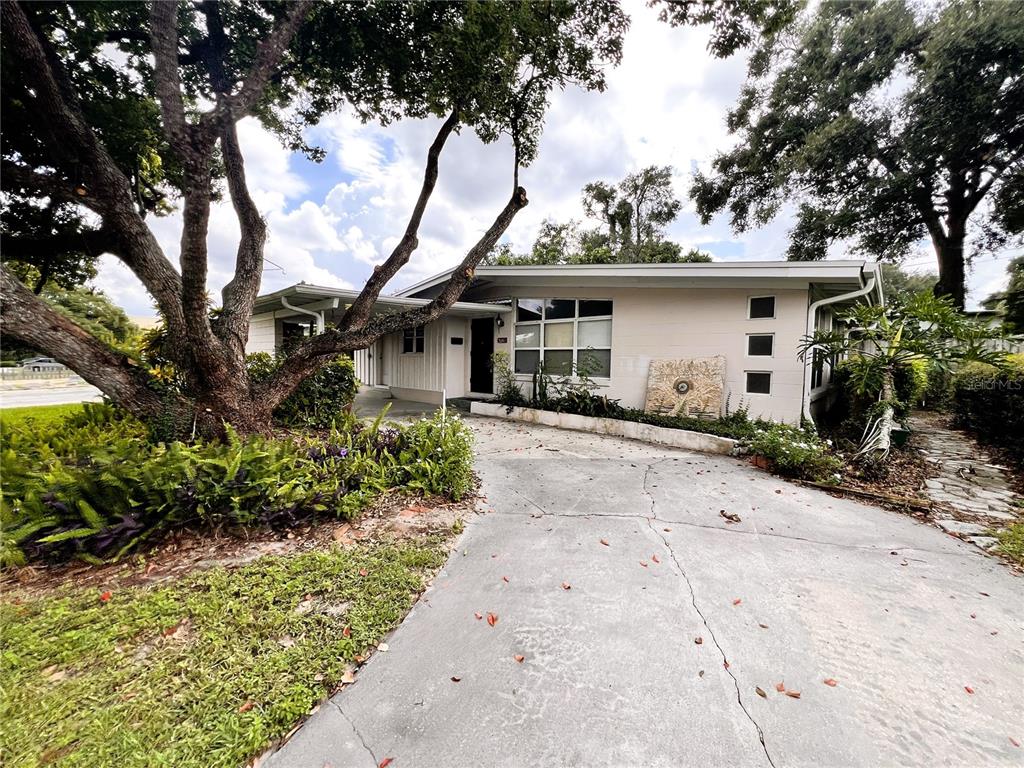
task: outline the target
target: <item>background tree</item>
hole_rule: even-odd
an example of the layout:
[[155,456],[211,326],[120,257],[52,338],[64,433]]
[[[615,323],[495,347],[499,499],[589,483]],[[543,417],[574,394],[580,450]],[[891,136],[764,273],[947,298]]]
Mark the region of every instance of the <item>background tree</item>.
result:
[[911,273],[904,270],[900,265],[892,263],[882,263],[882,282],[887,300],[905,301],[914,295],[921,292],[933,292],[939,276],[933,272],[921,273]]
[[1024,333],[1024,255],[1010,261],[1007,267],[1009,276],[1007,288],[1003,291],[991,295],[982,302],[986,308],[999,310],[1002,314],[1003,327],[1010,333],[1019,334]]
[[[571,85],[602,90],[607,66],[618,63],[628,19],[617,3],[604,0],[557,0],[541,3],[331,2],[256,0],[140,3],[34,3],[0,2],[2,131],[0,179],[12,202],[3,211],[5,253],[17,254],[0,268],[0,331],[57,358],[140,417],[216,433],[228,422],[241,432],[267,429],[272,411],[305,379],[340,353],[366,347],[385,334],[441,317],[467,286],[475,269],[528,201],[519,181],[519,169],[534,157],[550,92]],[[248,189],[237,121],[253,115],[288,147],[318,160],[324,153],[304,143],[303,129],[342,106],[383,124],[405,117],[443,119],[426,156],[423,181],[405,231],[387,259],[377,267],[336,327],[303,341],[268,379],[250,381],[243,350],[260,282],[267,228]],[[401,313],[373,315],[376,298],[417,249],[419,225],[438,179],[439,158],[450,136],[470,128],[486,143],[509,136],[514,150],[509,199],[430,304]],[[101,252],[120,258],[153,297],[165,325],[164,351],[181,386],[169,393],[142,367],[39,299],[19,278],[50,271],[51,278],[74,284]],[[230,199],[241,229],[233,272],[214,313],[207,288],[210,205],[223,196]],[[183,222],[177,266],[163,252],[146,218],[179,207]],[[736,24],[743,15],[685,23]],[[50,208],[52,216],[36,216],[31,208]],[[47,264],[58,255],[60,268]]]
[[[801,200],[788,254],[791,259],[821,259],[835,240],[850,240],[857,250],[882,259],[899,260],[919,241],[929,237],[937,258],[939,280],[934,290],[964,307],[965,269],[971,254],[1004,246],[1023,231],[1019,214],[1024,183],[1024,4],[949,0],[937,7],[912,5],[906,0],[822,3],[794,24],[774,24],[750,59],[748,80],[727,122],[737,139],[734,149],[716,156],[711,174],[697,173],[691,194],[703,223],[726,209],[737,232],[767,222],[790,200]],[[973,230],[972,253],[964,251]]]

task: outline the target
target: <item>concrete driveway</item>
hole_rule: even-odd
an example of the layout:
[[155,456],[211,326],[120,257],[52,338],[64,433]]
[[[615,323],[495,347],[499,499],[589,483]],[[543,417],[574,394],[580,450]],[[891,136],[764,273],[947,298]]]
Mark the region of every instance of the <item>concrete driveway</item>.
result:
[[[626,441],[473,417],[487,512],[470,521],[449,563],[391,639],[389,652],[376,654],[359,673],[358,681],[321,708],[265,766],[375,766],[392,757],[394,768],[450,766],[739,766],[1022,765],[1024,733],[1024,582],[993,558],[911,518],[782,482],[737,460],[655,448]],[[473,614],[497,616],[494,627]],[[721,511],[740,516],[740,522],[728,523]]]

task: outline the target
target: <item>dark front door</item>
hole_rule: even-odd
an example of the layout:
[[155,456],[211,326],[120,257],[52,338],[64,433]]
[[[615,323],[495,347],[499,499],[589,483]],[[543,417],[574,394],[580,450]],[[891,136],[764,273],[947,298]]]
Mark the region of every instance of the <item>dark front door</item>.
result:
[[472,392],[493,394],[492,356],[494,351],[494,321],[490,318],[480,318],[471,320],[470,378],[470,388]]

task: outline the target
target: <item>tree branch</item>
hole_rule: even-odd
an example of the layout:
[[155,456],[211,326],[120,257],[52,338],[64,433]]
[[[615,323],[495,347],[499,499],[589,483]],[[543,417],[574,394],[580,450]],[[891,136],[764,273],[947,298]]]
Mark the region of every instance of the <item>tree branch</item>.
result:
[[50,151],[64,163],[83,167],[87,195],[97,201],[96,209],[103,216],[106,227],[117,233],[121,244],[119,255],[156,300],[170,328],[181,329],[180,278],[135,209],[130,183],[88,125],[60,64],[36,34],[18,2],[2,2],[0,6],[2,32],[11,49],[17,51],[29,86],[32,90],[33,106],[40,119],[41,133],[48,141]]
[[136,413],[158,414],[162,407],[160,396],[147,386],[148,374],[130,361],[128,357],[109,348],[64,315],[58,312],[36,296],[4,267],[0,265],[0,330],[35,348],[43,349],[60,362],[70,367],[116,402],[130,407]]
[[422,186],[404,235],[386,261],[376,267],[359,295],[345,314],[339,326],[343,332],[362,327],[369,317],[373,307],[383,288],[408,261],[418,245],[418,230],[428,202],[436,185],[438,174],[439,157],[448,138],[458,123],[458,111],[456,108],[443,123],[429,149]]
[[203,137],[193,130],[187,120],[181,86],[179,67],[179,42],[178,15],[179,3],[175,0],[155,0],[151,6],[150,20],[152,47],[155,62],[154,69],[154,87],[160,110],[165,136],[184,166],[193,172],[197,165],[207,159],[203,150]]
[[516,216],[528,203],[526,191],[519,187],[485,233],[470,250],[437,297],[424,306],[398,313],[377,315],[359,329],[349,330],[331,329],[309,338],[287,357],[272,377],[255,386],[255,400],[268,404],[271,409],[293,392],[300,382],[333,356],[343,352],[366,348],[384,335],[433,321],[441,317],[459,298],[473,277],[476,266],[490,252]]
[[5,235],[3,239],[3,254],[5,259],[25,259],[35,256],[46,256],[56,253],[83,252],[92,257],[97,257],[105,253],[115,253],[119,245],[117,237],[110,229],[102,228],[71,233],[43,236]]

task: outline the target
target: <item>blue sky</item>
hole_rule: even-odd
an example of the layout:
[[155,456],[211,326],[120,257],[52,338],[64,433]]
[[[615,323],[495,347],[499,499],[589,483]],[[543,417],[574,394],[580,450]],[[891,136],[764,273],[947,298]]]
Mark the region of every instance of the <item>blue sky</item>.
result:
[[[667,234],[685,247],[700,247],[722,260],[784,258],[791,221],[786,212],[763,228],[736,236],[723,216],[701,227],[686,196],[693,169],[707,167],[716,152],[728,148],[732,140],[725,131],[725,113],[737,96],[744,77],[744,59],[715,60],[706,53],[706,32],[671,28],[655,20],[656,12],[637,2],[627,2],[634,23],[628,33],[622,66],[609,72],[609,88],[603,93],[585,93],[575,89],[553,94],[537,160],[520,175],[531,202],[517,217],[504,237],[516,250],[527,251],[543,219],[582,219],[580,188],[592,180],[615,181],[646,164],[673,165],[674,183],[685,208]],[[309,130],[307,139],[325,149],[328,157],[319,165],[284,149],[252,119],[239,125],[251,190],[270,228],[262,290],[271,291],[302,281],[324,285],[358,287],[391,250],[401,234],[421,183],[425,156],[439,121],[401,121],[386,128],[361,122],[342,111]],[[468,130],[450,139],[441,158],[439,182],[421,227],[420,246],[409,264],[388,287],[394,291],[459,262],[506,201],[511,187],[511,147],[506,143],[484,145]],[[230,276],[239,232],[229,203],[222,203],[211,212],[210,287],[216,296]],[[152,303],[134,276],[113,257],[103,257],[96,283],[133,316],[153,316]],[[981,259],[970,274],[970,305],[1005,284],[1005,266],[1014,253]],[[167,255],[177,262],[180,218],[177,214],[149,222]],[[907,262],[912,270],[931,269],[935,258],[925,243]]]

